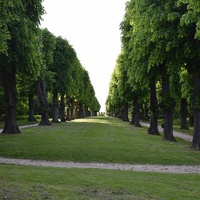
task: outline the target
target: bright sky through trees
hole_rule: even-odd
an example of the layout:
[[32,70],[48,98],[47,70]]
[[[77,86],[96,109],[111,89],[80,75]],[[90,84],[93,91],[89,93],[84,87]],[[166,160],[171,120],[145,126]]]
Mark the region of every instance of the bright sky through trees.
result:
[[121,50],[121,46],[119,25],[123,19],[126,0],[52,0],[44,0],[43,4],[46,12],[41,23],[42,28],[46,28],[56,36],[61,36],[69,41],[76,51],[82,65],[88,72],[98,100],[101,105],[101,111],[105,111],[105,102],[108,94],[109,82],[118,56]]

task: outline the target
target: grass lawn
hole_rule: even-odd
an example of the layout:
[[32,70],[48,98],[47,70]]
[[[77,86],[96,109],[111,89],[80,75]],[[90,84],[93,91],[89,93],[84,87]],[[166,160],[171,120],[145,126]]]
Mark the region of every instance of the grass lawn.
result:
[[120,163],[156,164],[179,165],[200,165],[200,156],[199,152],[192,149],[190,143],[180,140],[177,142],[168,142],[162,139],[162,136],[154,136],[147,134],[147,128],[137,128],[116,118],[102,117],[95,117],[93,118],[86,118],[64,123],[55,124],[48,126],[39,126],[23,129],[21,130],[23,134],[5,135],[0,135],[0,156],[4,157],[49,160],[66,160],[70,161],[87,162]]
[[[40,122],[39,120],[34,122],[35,121],[21,120],[17,120],[17,125],[20,126],[26,125],[37,124]],[[0,129],[3,129],[4,127],[4,121],[0,121]]]
[[70,169],[50,168],[0,165],[0,199],[19,200],[43,200],[47,199],[54,200],[173,200],[171,199],[179,200],[195,200],[200,198],[199,182],[200,179],[199,175],[189,174],[190,175],[182,174],[173,174],[151,173],[131,172],[127,171],[111,170],[79,169]]
[[[78,119],[70,122],[55,124],[48,126],[39,126],[23,129],[21,134],[11,135],[0,135],[0,156],[4,157],[32,159],[89,162],[147,164],[184,165],[200,165],[200,152],[192,149],[191,144],[180,139],[176,142],[169,142],[162,139],[162,136],[154,136],[147,134],[147,128],[137,128],[116,118],[103,117]],[[199,187],[200,175],[194,174],[176,174],[145,172],[137,172],[114,170],[80,169],[72,169],[36,167],[5,165],[0,165],[0,199],[21,200],[41,200],[45,199],[62,200],[130,200],[166,200],[177,199],[175,200],[199,199],[200,193]]]

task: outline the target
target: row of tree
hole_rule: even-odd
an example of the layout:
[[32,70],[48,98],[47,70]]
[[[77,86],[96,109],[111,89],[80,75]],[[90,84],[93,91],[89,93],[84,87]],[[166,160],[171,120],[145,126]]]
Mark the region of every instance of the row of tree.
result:
[[99,111],[100,105],[95,95],[95,92],[90,80],[89,74],[82,66],[73,47],[69,44],[67,40],[61,37],[57,37],[47,30],[39,28],[41,17],[44,13],[44,9],[42,5],[42,0],[18,0],[14,1],[10,0],[0,0],[0,70],[1,86],[3,90],[3,95],[5,103],[1,106],[5,108],[5,123],[3,133],[19,133],[20,131],[16,123],[16,112],[17,106],[24,97],[28,97],[29,115],[29,120],[35,120],[34,115],[34,104],[33,100],[37,93],[40,105],[41,117],[40,125],[50,125],[49,116],[49,105],[47,97],[51,96],[52,102],[52,114],[53,122],[58,122],[59,116],[63,122],[67,119],[72,119],[89,115],[93,112],[94,115]]
[[190,114],[194,127],[193,145],[196,149],[200,149],[200,69],[199,65],[200,61],[200,5],[198,1],[188,0],[171,0],[165,1],[159,0],[130,0],[126,6],[124,19],[121,25],[121,32],[122,50],[116,62],[116,66],[111,77],[109,92],[106,104],[108,113],[116,115],[127,121],[129,120],[128,113],[128,109],[132,108],[132,121],[136,126],[140,126],[139,117],[150,117],[150,123],[149,134],[159,134],[158,129],[158,117],[164,116],[164,139],[172,141],[176,141],[173,135],[173,115],[179,113],[181,117],[181,128],[188,128],[187,123],[187,119]]

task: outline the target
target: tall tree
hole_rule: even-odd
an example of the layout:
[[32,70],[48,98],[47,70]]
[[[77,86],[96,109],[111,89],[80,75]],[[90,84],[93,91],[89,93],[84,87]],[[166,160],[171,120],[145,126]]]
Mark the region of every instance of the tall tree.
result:
[[[157,126],[158,112],[156,94],[156,89],[155,87],[158,73],[158,69],[156,65],[152,66],[148,65],[148,60],[150,56],[152,49],[152,42],[151,35],[149,31],[151,17],[148,14],[147,10],[152,3],[152,1],[130,1],[127,5],[126,9],[126,13],[123,22],[121,23],[122,39],[123,49],[127,52],[127,56],[126,56],[130,63],[127,69],[128,73],[128,79],[135,91],[137,91],[141,94],[143,93],[138,91],[141,90],[145,92],[148,84],[149,85],[151,98],[150,97],[151,121],[149,131],[150,134],[159,134]],[[133,109],[133,115],[137,114],[138,109],[135,108],[135,113]],[[144,94],[142,98],[145,98]],[[137,101],[135,101],[137,106]],[[134,117],[131,118],[134,119]]]
[[58,118],[57,113],[58,115],[58,95],[59,93],[61,95],[60,110],[61,117],[61,121],[65,122],[65,104],[66,106],[65,98],[65,94],[70,95],[71,93],[71,87],[73,79],[72,78],[72,59],[73,61],[75,55],[74,50],[67,40],[59,36],[59,37],[56,38],[56,46],[53,55],[54,62],[50,65],[49,70],[54,74],[54,78],[55,82],[53,84],[53,107],[54,111],[53,122],[57,122]]
[[49,87],[51,85],[53,81],[52,77],[52,73],[49,70],[49,65],[53,63],[53,54],[55,47],[55,42],[56,44],[55,37],[55,36],[46,29],[43,29],[42,32],[42,47],[43,63],[43,68],[42,68],[40,76],[38,77],[37,84],[37,92],[41,108],[41,120],[39,124],[40,125],[51,125],[50,120],[49,122],[49,117],[48,108],[49,110],[47,96],[46,79],[50,80],[48,82]]
[[200,70],[199,66],[200,58],[200,17],[200,6],[199,1],[185,0],[179,0],[179,6],[184,6],[188,9],[182,14],[181,21],[181,25],[182,31],[180,35],[179,36],[182,41],[183,54],[185,59],[184,60],[186,64],[186,68],[192,81],[192,86],[191,95],[194,119],[194,134],[192,144],[193,142],[193,147],[199,150],[200,150],[200,106],[199,108],[200,102]]
[[[16,78],[16,74],[19,70],[27,76],[31,76],[31,75],[39,72],[41,64],[40,42],[39,39],[39,25],[41,17],[44,12],[42,5],[42,0],[31,1],[21,0],[12,1],[12,5],[8,0],[5,9],[8,11],[7,14],[11,14],[13,16],[6,23],[6,28],[10,36],[10,40],[7,40],[7,55],[0,53],[0,72],[2,84],[4,89],[5,101],[6,105],[5,118],[5,123],[3,133],[20,133],[19,129],[16,123],[16,109],[17,99]],[[5,5],[3,0],[2,3]],[[4,9],[4,14],[6,14],[5,11]]]

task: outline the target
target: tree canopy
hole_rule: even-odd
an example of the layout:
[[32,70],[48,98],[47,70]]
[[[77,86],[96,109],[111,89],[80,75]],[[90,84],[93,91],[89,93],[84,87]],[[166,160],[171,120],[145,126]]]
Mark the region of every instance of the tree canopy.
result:
[[[121,31],[122,50],[121,57],[123,61],[120,65],[121,68],[118,76],[115,69],[111,78],[110,89],[107,101],[107,106],[109,109],[111,104],[114,107],[119,106],[118,102],[123,98],[127,100],[130,99],[126,95],[127,86],[122,84],[121,79],[125,73],[127,76],[127,82],[132,90],[130,94],[140,99],[139,104],[146,102],[151,110],[150,115],[151,119],[157,120],[158,116],[158,107],[164,118],[164,137],[165,139],[174,141],[173,132],[173,115],[175,112],[175,107],[179,105],[186,100],[192,104],[195,124],[194,137],[193,143],[195,147],[199,146],[198,141],[200,137],[197,132],[199,126],[198,119],[200,86],[199,88],[200,72],[198,64],[200,56],[199,47],[199,43],[200,5],[198,1],[184,0],[175,1],[173,0],[166,1],[144,0],[130,0],[127,4],[125,11],[125,15],[120,27]],[[192,96],[191,102],[186,96],[191,88],[190,96]],[[191,85],[186,88],[183,83],[185,81]],[[128,105],[130,109],[135,109],[136,104],[132,106]],[[149,94],[147,95],[146,87],[149,87]],[[152,129],[149,133],[157,132]],[[175,94],[177,90],[179,96]],[[119,64],[118,59],[115,63]],[[156,122],[153,127],[157,126]],[[184,109],[179,106],[179,109]],[[152,121],[151,122],[150,129],[151,129]]]

